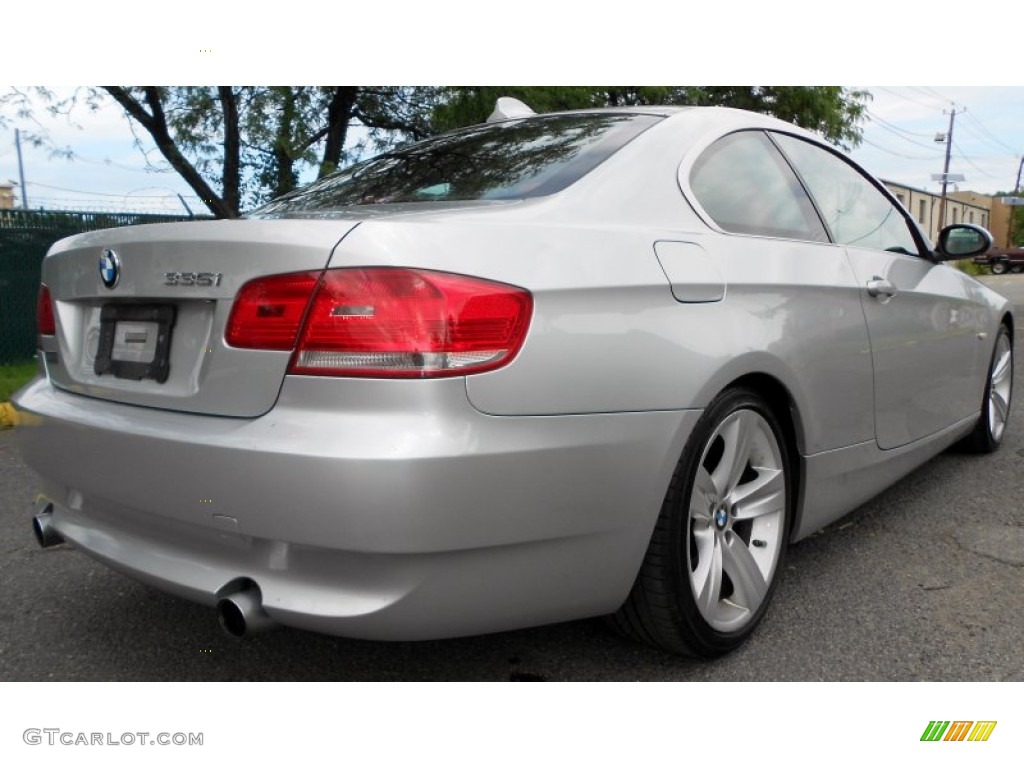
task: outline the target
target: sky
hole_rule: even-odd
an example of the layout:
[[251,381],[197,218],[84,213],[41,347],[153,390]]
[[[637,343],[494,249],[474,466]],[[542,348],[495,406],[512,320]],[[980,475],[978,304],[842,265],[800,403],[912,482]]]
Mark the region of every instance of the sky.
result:
[[[987,193],[1012,189],[1024,147],[1024,87],[904,86],[850,86],[870,91],[862,143],[851,152],[853,157],[877,177],[936,192],[940,185],[930,177],[942,171],[946,144],[934,142],[935,134],[948,131],[950,109],[956,109],[950,172],[963,174],[966,180],[957,187]],[[19,182],[14,127],[25,131],[45,129],[55,145],[72,151],[73,159],[56,156],[47,148],[21,145],[29,207],[185,213],[184,203],[198,213],[204,209],[193,191],[172,171],[140,129],[141,148],[119,106],[108,99],[104,107],[94,113],[81,105],[68,116],[49,116],[43,108],[35,110],[35,122],[10,116],[7,128],[0,128],[0,182]],[[57,87],[55,92],[67,95],[74,89]]]
[[[953,172],[965,174],[963,187],[988,192],[1012,187],[1024,142],[1024,92],[1019,67],[1007,62],[997,39],[1021,27],[1023,5],[967,10],[951,25],[939,7],[879,0],[827,5],[799,0],[735,0],[729,3],[666,3],[662,0],[632,0],[627,4],[553,3],[549,0],[518,0],[513,4],[481,4],[476,0],[391,0],[386,4],[240,4],[193,0],[146,6],[127,0],[56,1],[52,3],[8,3],[3,15],[3,76],[9,82],[69,89],[77,84],[132,81],[163,84],[438,83],[484,84],[514,82],[538,85],[605,83],[781,83],[789,85],[875,83],[864,143],[853,155],[876,176],[935,191],[930,175],[942,171],[942,148],[931,139],[949,124],[942,110],[968,108],[955,124]],[[682,700],[754,702],[760,732],[777,734],[777,740],[739,739],[739,760],[780,747],[799,764],[836,752],[836,723],[866,722],[863,734],[843,744],[857,762],[918,762],[916,722],[959,711],[1009,719],[1019,708],[1019,688],[1003,685],[917,687],[902,682],[881,689],[859,686],[771,687],[737,684],[716,699],[714,685],[691,691],[668,685],[640,690],[651,712],[688,712]],[[595,722],[614,722],[622,732],[650,725],[650,713],[618,718],[623,688],[610,685],[545,695],[562,707],[549,723],[536,718],[520,727],[538,702],[494,685],[453,692],[429,690],[439,704],[396,730],[393,717],[384,724],[416,747],[443,748],[450,765],[476,764],[499,743],[514,749],[498,757],[499,765],[541,754],[602,764],[625,753],[622,743],[592,738]],[[24,158],[30,200],[103,201],[108,208],[184,211],[175,193],[194,201],[191,190],[173,173],[149,172],[119,111],[108,109],[50,126],[53,138],[76,153],[73,163],[27,149]],[[231,704],[259,729],[296,733],[287,748],[322,747],[324,734],[310,729],[307,712],[335,712],[337,701],[353,699],[352,688],[324,687],[293,692],[297,706],[267,708],[262,691]],[[89,690],[107,731],[136,721],[138,706],[171,701],[179,717],[194,703],[194,688],[142,685],[129,697],[111,686]],[[380,762],[380,741],[359,737],[361,721],[341,731],[347,756]],[[12,126],[0,130],[0,182],[18,178]],[[1019,728],[989,745],[989,763],[1008,762],[1020,740]],[[467,701],[495,727],[464,729],[440,746],[436,738],[467,722]],[[662,758],[655,738],[628,741],[631,757]],[[264,740],[222,738],[223,746],[247,758]],[[720,757],[710,742],[686,747],[693,759]],[[866,723],[882,698],[891,711]],[[925,79],[954,85],[893,86]],[[566,735],[541,742],[534,735],[554,730]]]
[[[895,4],[887,0],[861,0],[854,9],[825,17],[808,12],[806,0],[736,0],[728,4],[667,4],[657,0],[636,0],[605,13],[583,13],[573,4],[554,4],[547,0],[517,0],[514,12],[482,14],[471,0],[390,0],[386,19],[374,7],[360,5],[300,14],[239,14],[233,4],[180,0],[158,16],[139,16],[138,5],[127,0],[93,0],[89,3],[60,3],[60,24],[41,24],[43,4],[16,4],[5,10],[3,76],[9,82],[47,86],[66,94],[79,84],[131,80],[173,85],[223,83],[302,84],[356,83],[399,84],[523,82],[538,85],[605,83],[681,83],[888,84],[864,87],[872,94],[862,143],[852,156],[880,178],[936,192],[931,176],[942,171],[944,146],[932,139],[948,128],[948,109],[957,109],[950,172],[965,175],[959,188],[988,193],[1012,188],[1024,146],[1024,90],[1016,67],[997,65],[984,38],[954,37],[943,14],[922,14],[918,4]],[[178,193],[197,211],[201,207],[193,191],[151,151],[149,168],[119,108],[110,103],[97,113],[76,109],[71,122],[37,113],[55,143],[73,150],[75,160],[60,159],[36,148],[22,147],[29,204],[185,213]],[[13,129],[34,126],[11,119],[0,131],[0,183],[19,179]],[[999,18],[1007,28],[1019,28],[1024,6],[1013,6]],[[954,85],[898,86],[887,83],[926,79]]]
[[965,176],[958,188],[985,193],[1012,190],[1024,150],[1024,87],[902,86],[866,86],[871,94],[862,143],[851,153],[854,158],[876,176],[937,193],[941,185],[930,177],[942,172],[946,145],[935,141],[936,133],[948,133],[951,110],[955,110],[950,171]]

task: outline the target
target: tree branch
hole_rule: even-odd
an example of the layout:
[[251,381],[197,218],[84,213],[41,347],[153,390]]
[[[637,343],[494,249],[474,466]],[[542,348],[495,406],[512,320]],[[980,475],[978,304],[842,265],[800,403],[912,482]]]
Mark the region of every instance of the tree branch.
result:
[[218,196],[202,177],[193,165],[183,156],[170,134],[158,89],[150,86],[144,89],[146,100],[153,112],[149,113],[125,88],[117,86],[103,86],[104,90],[121,105],[129,116],[145,128],[163,156],[196,193],[214,215],[219,218],[228,218],[234,215],[222,198]]

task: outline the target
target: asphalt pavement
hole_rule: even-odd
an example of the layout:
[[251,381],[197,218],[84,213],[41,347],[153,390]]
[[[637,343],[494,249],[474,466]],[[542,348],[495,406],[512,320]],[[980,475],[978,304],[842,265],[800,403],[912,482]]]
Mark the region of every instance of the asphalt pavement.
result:
[[[1024,406],[1016,404],[1000,451],[988,457],[945,452],[841,521],[790,548],[780,583],[767,617],[750,641],[733,654],[713,662],[688,661],[623,640],[594,620],[472,638],[416,643],[391,643],[356,641],[285,629],[235,642],[221,633],[213,611],[161,593],[114,572],[65,545],[44,551],[36,547],[29,525],[38,478],[20,462],[12,431],[0,432],[0,681],[91,680],[399,680],[566,681],[570,680],[773,681],[809,680],[952,681],[1024,681]],[[1018,353],[1024,336],[1024,274],[983,279],[1016,302]],[[1019,353],[1015,380],[1023,386]]]

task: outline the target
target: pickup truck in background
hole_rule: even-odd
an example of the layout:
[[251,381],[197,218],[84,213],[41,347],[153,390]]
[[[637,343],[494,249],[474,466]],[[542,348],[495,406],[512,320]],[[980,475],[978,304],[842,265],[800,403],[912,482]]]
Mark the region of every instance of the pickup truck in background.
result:
[[998,275],[1005,274],[1009,272],[1019,273],[1024,271],[1024,244],[1014,247],[1005,249],[993,248],[985,253],[975,257],[973,261],[977,264],[989,266],[992,273]]

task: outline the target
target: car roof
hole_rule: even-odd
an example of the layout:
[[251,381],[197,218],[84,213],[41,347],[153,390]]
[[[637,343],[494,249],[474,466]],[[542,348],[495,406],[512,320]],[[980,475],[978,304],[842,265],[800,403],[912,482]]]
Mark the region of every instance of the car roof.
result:
[[705,130],[720,130],[724,133],[736,130],[749,129],[772,129],[808,138],[821,143],[828,143],[819,135],[791,123],[767,114],[729,107],[681,105],[677,106],[661,105],[620,106],[538,113],[526,116],[511,117],[507,120],[493,121],[491,125],[507,122],[537,119],[565,115],[611,114],[650,115],[671,118],[673,122],[680,121],[699,120],[703,125]]
[[641,105],[620,106],[554,111],[515,116],[500,120],[490,121],[486,124],[496,124],[504,122],[527,120],[557,116],[574,115],[619,114],[669,116],[681,112],[698,108],[690,106],[663,106]]

